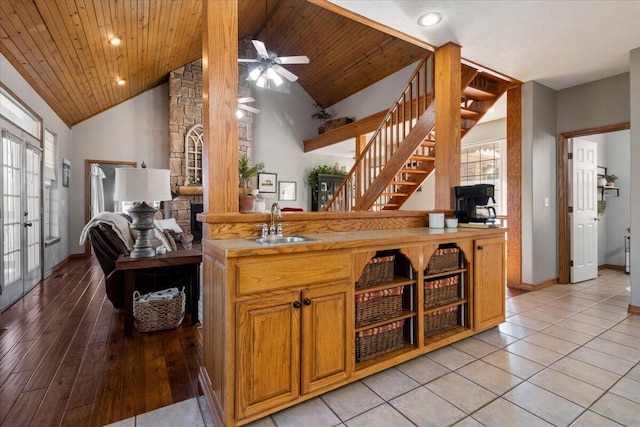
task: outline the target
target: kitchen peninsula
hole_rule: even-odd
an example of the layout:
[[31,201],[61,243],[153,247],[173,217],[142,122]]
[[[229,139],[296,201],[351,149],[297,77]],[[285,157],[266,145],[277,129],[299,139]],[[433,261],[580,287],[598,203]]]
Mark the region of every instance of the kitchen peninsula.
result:
[[308,238],[307,242],[265,246],[245,237],[203,241],[205,277],[211,278],[204,286],[205,363],[201,371],[200,380],[217,425],[234,426],[242,425],[492,327],[505,320],[505,229],[434,229],[415,227],[393,229],[294,234]]

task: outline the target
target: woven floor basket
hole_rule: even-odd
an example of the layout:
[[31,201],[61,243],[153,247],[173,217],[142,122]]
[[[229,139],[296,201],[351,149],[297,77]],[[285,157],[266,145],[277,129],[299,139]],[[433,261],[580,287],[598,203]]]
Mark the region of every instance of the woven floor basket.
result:
[[402,313],[402,295],[404,287],[400,286],[395,288],[388,289],[355,295],[356,327],[361,327],[379,321],[401,315]]
[[426,274],[433,274],[458,269],[459,267],[459,248],[444,248],[436,250],[429,260],[428,265],[426,270]]
[[424,282],[424,307],[428,308],[453,302],[459,298],[459,275],[452,276]]
[[404,320],[400,320],[380,327],[358,332],[356,335],[356,362],[364,361],[393,351],[403,347],[404,343],[403,336],[403,328]]
[[395,256],[393,255],[382,257],[372,258],[367,264],[363,270],[362,275],[356,283],[356,288],[360,289],[373,286],[393,280],[394,274],[394,262]]
[[424,336],[427,337],[447,331],[454,328],[458,325],[458,306],[455,306],[431,313],[424,316],[425,326],[424,324],[425,331]]
[[179,326],[184,317],[185,309],[185,294],[183,290],[178,297],[169,300],[149,301],[140,301],[140,295],[138,291],[134,291],[134,296],[133,307],[134,323],[136,328],[141,332],[147,332],[171,329]]

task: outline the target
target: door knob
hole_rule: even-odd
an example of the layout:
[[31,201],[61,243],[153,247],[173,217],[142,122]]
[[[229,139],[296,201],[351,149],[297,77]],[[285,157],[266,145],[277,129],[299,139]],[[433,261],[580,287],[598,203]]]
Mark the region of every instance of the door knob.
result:
[[33,224],[30,222],[26,223],[25,222],[24,227],[31,227]]
[[303,302],[305,306],[306,304],[307,306],[311,304],[311,300],[308,298],[304,298]]
[[297,309],[298,309],[302,306],[301,305],[299,301],[294,301],[293,303],[293,307]]

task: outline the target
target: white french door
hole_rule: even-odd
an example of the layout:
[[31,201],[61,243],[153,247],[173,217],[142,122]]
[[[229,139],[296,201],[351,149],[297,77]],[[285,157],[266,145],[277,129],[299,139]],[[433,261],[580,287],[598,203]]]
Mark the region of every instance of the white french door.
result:
[[2,229],[2,257],[0,261],[2,268],[0,287],[0,309],[14,302],[30,290],[40,281],[42,276],[41,263],[41,179],[41,150],[31,142],[21,138],[4,129],[2,129],[2,168],[1,185],[3,192],[1,223]]
[[579,282],[596,278],[598,274],[598,252],[597,207],[597,144],[589,141],[572,139],[572,172],[571,197],[573,210],[571,216],[571,283]]

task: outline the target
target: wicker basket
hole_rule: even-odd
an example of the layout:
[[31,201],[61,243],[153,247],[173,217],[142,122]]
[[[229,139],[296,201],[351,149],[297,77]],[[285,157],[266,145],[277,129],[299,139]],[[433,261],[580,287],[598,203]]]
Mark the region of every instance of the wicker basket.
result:
[[137,329],[141,332],[149,332],[175,328],[180,325],[184,317],[185,309],[185,294],[183,289],[177,297],[168,300],[148,301],[140,301],[141,297],[138,291],[134,292],[133,308],[134,322]]
[[444,248],[436,250],[429,260],[426,271],[426,274],[433,274],[458,269],[459,267],[459,248],[456,247],[452,248]]
[[454,306],[428,314],[424,316],[425,326],[424,336],[427,337],[447,331],[458,326],[458,306]]
[[402,286],[393,288],[359,294],[355,296],[356,327],[361,327],[379,321],[401,315],[402,313],[402,296],[404,288]]
[[426,281],[424,283],[424,309],[453,302],[459,298],[459,275],[455,275],[438,279]]
[[403,347],[404,343],[403,334],[403,329],[404,319],[381,326],[356,333],[356,362],[364,361],[393,351]]
[[370,287],[393,280],[394,274],[394,263],[395,255],[373,258],[367,263],[359,279],[356,283],[356,288],[359,289]]

